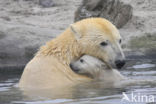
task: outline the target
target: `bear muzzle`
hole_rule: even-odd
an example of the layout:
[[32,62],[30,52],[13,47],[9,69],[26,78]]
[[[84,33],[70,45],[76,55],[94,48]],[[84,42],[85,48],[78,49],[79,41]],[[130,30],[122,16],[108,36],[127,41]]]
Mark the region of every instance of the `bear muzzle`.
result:
[[126,63],[126,61],[124,60],[117,60],[116,59],[115,64],[117,68],[117,69],[121,69]]
[[79,72],[79,69],[76,67],[71,63],[69,65],[72,70],[77,73]]

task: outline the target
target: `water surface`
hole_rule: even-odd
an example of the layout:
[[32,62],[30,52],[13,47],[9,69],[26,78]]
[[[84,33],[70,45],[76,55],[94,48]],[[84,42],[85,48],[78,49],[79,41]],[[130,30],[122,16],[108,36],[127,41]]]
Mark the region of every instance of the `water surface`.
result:
[[[27,96],[20,90],[16,86],[19,80],[20,76],[21,75],[9,75],[1,74],[0,77],[0,104],[151,104],[156,104],[156,82],[153,80],[156,80],[156,60],[154,59],[130,59],[124,69],[125,70],[121,70],[121,73],[125,76],[129,78],[131,78],[139,80],[147,80],[152,82],[147,82],[143,84],[142,83],[138,83],[126,86],[122,86],[114,88],[106,88],[101,84],[95,83],[76,86],[72,89],[68,89],[60,91],[55,91],[55,94],[52,95],[53,91],[47,90],[34,91],[31,96]],[[123,96],[123,92],[130,100],[132,100],[131,98],[132,94],[137,96],[135,100],[133,101],[122,100]],[[152,103],[149,100],[152,95],[154,98],[154,102]],[[142,96],[145,96],[145,98],[138,103]]]

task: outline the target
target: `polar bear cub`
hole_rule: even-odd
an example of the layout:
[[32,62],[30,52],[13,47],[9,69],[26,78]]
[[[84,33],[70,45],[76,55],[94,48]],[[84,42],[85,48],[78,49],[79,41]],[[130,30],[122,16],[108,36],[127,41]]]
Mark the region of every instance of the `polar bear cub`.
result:
[[108,69],[107,66],[108,65],[106,65],[100,60],[94,57],[87,55],[83,55],[85,56],[79,57],[81,58],[77,60],[70,63],[70,66],[73,71],[79,74],[88,76],[96,80],[100,80],[108,82],[115,82],[120,81],[126,78],[122,75],[121,75],[119,71],[115,69]]

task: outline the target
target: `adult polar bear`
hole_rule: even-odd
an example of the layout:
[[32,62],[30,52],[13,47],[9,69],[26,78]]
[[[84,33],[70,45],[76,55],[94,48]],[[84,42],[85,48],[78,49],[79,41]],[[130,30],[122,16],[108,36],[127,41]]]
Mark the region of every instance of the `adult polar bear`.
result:
[[34,89],[47,88],[55,88],[62,87],[66,85],[72,85],[80,82],[91,81],[91,78],[85,76],[79,75],[75,73],[70,69],[69,64],[74,60],[80,58],[83,54],[87,54],[91,56],[93,56],[102,60],[109,68],[117,66],[119,68],[121,68],[124,64],[124,55],[120,46],[121,38],[121,37],[118,31],[114,25],[105,19],[101,18],[88,18],[90,19],[85,19],[75,23],[65,30],[61,35],[47,43],[46,44],[45,46],[42,46],[35,56],[26,66],[23,73],[21,78],[19,84],[20,87],[26,89],[31,89],[36,88]]

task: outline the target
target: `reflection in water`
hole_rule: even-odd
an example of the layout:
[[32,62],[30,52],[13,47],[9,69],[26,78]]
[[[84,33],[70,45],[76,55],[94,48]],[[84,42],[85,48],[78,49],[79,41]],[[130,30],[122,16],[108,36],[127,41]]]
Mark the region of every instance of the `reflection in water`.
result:
[[[131,80],[127,80],[120,83],[114,84],[113,87],[108,84],[100,82],[95,82],[76,85],[72,87],[68,87],[54,90],[50,89],[35,90],[29,91],[20,91],[16,85],[18,82],[20,76],[12,76],[0,75],[0,102],[3,104],[7,104],[11,103],[16,104],[44,104],[74,104],[72,103],[79,104],[83,103],[82,104],[86,103],[90,104],[90,103],[111,104],[121,104],[121,100],[123,96],[121,92],[126,92],[126,94],[130,96],[132,92],[150,95],[154,95],[156,99],[156,66],[153,65],[156,65],[155,61],[148,60],[147,62],[146,60],[140,61],[133,61],[135,60],[127,62],[130,63],[124,68],[126,69],[120,72],[129,78]],[[138,67],[139,65],[139,68],[135,68]],[[145,66],[148,65],[148,67]],[[149,66],[152,65],[152,67]]]

